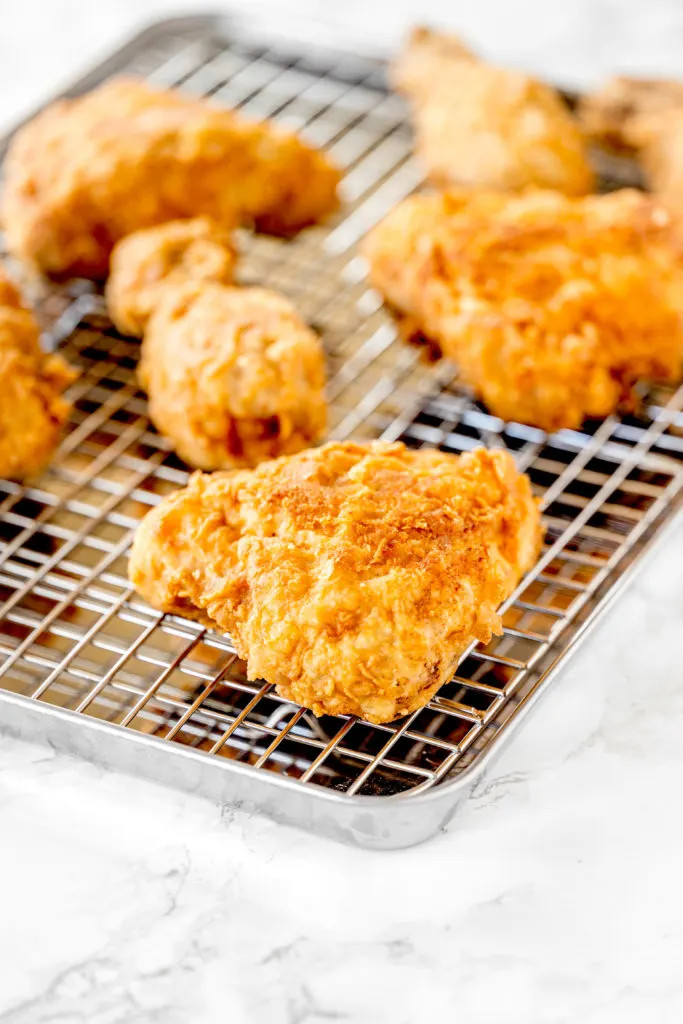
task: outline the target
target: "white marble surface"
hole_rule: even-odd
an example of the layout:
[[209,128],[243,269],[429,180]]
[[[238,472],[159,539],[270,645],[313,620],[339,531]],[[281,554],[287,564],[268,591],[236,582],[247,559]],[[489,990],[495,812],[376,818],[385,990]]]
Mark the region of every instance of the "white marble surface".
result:
[[580,653],[445,833],[419,848],[393,853],[362,852],[124,777],[0,736],[0,1023],[5,1024],[196,1024],[299,1024],[340,1020],[360,1024],[420,1024],[445,1019],[490,1024],[679,1024],[683,1014],[683,923],[680,868],[683,847],[680,794],[683,777],[683,694],[679,641],[683,601],[683,523]]
[[[439,1020],[486,1024],[679,1024],[683,1016],[683,928],[681,787],[683,780],[683,679],[679,641],[683,616],[683,522],[554,686],[549,695],[446,832],[422,847],[388,855],[352,850],[255,818],[123,777],[0,735],[0,1024],[204,1024],[304,1024],[337,1020],[357,1024],[420,1024]],[[588,81],[613,65],[675,71],[683,61],[683,5],[675,2],[569,2],[481,0],[448,5],[449,16],[490,51],[569,80]],[[15,116],[121,30],[166,7],[152,0],[25,0],[3,6],[0,35],[0,120]],[[376,3],[372,17],[395,34],[411,6],[394,0],[389,26]],[[369,4],[345,0],[349,23],[367,28]]]
[[[416,19],[453,26],[480,49],[496,59],[530,68],[560,83],[581,85],[596,80],[616,69],[658,73],[683,74],[683,4],[678,0],[441,0],[347,0],[335,5],[331,0],[266,0],[267,6],[275,12],[337,21],[340,39],[346,34],[392,46]],[[28,112],[62,81],[91,64],[94,55],[108,50],[117,39],[149,21],[172,14],[230,10],[230,3],[223,0],[87,0],[2,0],[0,7],[0,124],[7,123],[22,113]],[[235,0],[238,5],[248,10],[259,0]]]

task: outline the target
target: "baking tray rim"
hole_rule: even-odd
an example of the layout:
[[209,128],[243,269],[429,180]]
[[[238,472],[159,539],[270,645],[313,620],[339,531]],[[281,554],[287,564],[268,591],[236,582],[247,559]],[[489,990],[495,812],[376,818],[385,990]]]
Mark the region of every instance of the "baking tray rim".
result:
[[[176,744],[172,746],[173,753],[199,764],[221,765],[221,770],[238,774],[246,781],[261,780],[265,785],[269,784],[348,809],[367,810],[410,801],[410,806],[427,805],[446,800],[455,792],[470,789],[503,749],[507,742],[523,722],[551,682],[567,665],[616,600],[644,567],[659,545],[664,542],[683,520],[683,508],[672,508],[658,526],[655,520],[632,561],[600,598],[586,620],[579,628],[562,655],[519,701],[506,717],[504,727],[470,763],[451,779],[422,793],[400,793],[384,796],[358,794],[351,796],[322,787],[312,787],[296,779],[273,772],[264,774],[254,772],[252,766],[235,761],[208,757],[206,753]],[[32,716],[38,714],[74,723],[79,721],[93,732],[103,731],[143,745],[151,744],[161,750],[170,750],[166,739],[123,729],[118,725],[55,706],[0,688],[0,703],[10,704]],[[495,727],[495,715],[488,724]],[[112,762],[108,767],[117,768]],[[4,726],[0,720],[0,732]]]

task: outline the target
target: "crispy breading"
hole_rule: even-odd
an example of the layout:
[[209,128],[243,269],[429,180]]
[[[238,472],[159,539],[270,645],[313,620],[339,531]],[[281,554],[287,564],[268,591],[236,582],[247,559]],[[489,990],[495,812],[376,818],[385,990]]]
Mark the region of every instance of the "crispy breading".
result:
[[230,228],[235,222],[251,222],[260,230],[287,234],[319,219],[336,207],[339,175],[326,156],[270,122],[253,122],[204,100],[157,89],[135,79],[113,79],[83,97],[55,102],[19,131],[11,145],[5,164],[4,220],[9,251],[48,274],[106,277],[111,249],[117,241],[135,230],[180,218],[206,215]]
[[672,80],[637,78],[625,76],[617,76],[610,79],[600,88],[583,96],[578,107],[579,118],[587,134],[601,144],[615,150],[631,154],[640,150],[667,127],[669,116],[672,112],[683,110],[683,82]]
[[539,515],[527,477],[518,473],[508,452],[479,450],[458,457],[429,449],[410,450],[400,443],[346,443],[335,443],[263,464],[255,470],[193,476],[187,487],[165,499],[142,523],[135,537],[129,568],[131,582],[156,609],[193,617],[230,635],[251,679],[262,678],[275,685],[279,693],[322,714],[353,714],[375,723],[389,722],[424,705],[451,676],[461,654],[474,639],[486,642],[501,628],[497,609],[536,558],[540,540]]
[[191,465],[209,470],[254,465],[260,461],[300,450],[320,439],[326,427],[324,351],[316,334],[303,322],[288,298],[266,289],[228,287],[214,283],[187,281],[165,290],[149,321],[143,340],[138,376],[149,397],[149,416],[159,431],[170,438],[181,457]]
[[31,313],[23,306],[18,291],[0,269],[0,478],[24,479],[34,476],[42,470],[49,460],[58,442],[61,426],[68,416],[70,405],[61,394],[77,375],[58,355],[45,355],[40,347],[38,327]]
[[232,284],[237,255],[230,232],[206,217],[168,222],[160,226],[136,231],[116,244],[111,254],[110,273],[106,288],[106,302],[112,321],[121,333],[141,338],[153,309],[159,304],[163,290],[169,286],[175,287],[188,280],[213,282],[228,285]]
[[630,397],[633,382],[642,377],[673,379],[680,377],[682,352],[683,266],[680,237],[667,210],[644,194],[631,190],[573,200],[552,192],[532,192],[520,197],[455,190],[444,194],[415,196],[401,203],[365,240],[371,281],[408,321],[411,330],[431,340],[458,364],[462,376],[496,415],[551,430],[578,427],[585,417],[605,417]]
[[592,189],[595,180],[587,158],[584,140],[578,125],[556,90],[523,73],[490,65],[473,57],[456,38],[422,28],[414,31],[403,54],[397,60],[394,71],[395,84],[412,102],[417,154],[433,183],[440,186],[455,185],[517,191],[533,186],[556,189],[568,195],[583,195]]

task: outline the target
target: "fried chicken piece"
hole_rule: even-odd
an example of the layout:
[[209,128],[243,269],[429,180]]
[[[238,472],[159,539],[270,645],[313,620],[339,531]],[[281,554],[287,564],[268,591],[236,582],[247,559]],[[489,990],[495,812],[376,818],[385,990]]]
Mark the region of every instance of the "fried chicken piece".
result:
[[492,66],[473,57],[456,38],[421,28],[414,30],[404,54],[397,61],[394,71],[395,86],[407,95],[412,104],[417,153],[432,182],[443,187],[450,184],[515,191],[532,186],[554,188],[568,195],[581,195],[590,191],[595,180],[587,159],[582,132],[556,90],[520,72]]
[[307,447],[321,437],[326,425],[324,357],[318,338],[302,321],[287,298],[265,289],[230,287],[235,256],[229,233],[206,218],[175,222],[135,232],[117,244],[112,255],[112,273],[105,292],[113,322],[125,333],[144,335],[138,376],[149,395],[149,417],[188,463],[208,469],[255,465],[260,461]]
[[163,92],[135,79],[113,79],[83,97],[55,102],[19,131],[11,144],[5,166],[4,218],[8,247],[13,254],[49,274],[106,277],[111,249],[118,240],[136,230],[180,218],[206,215],[230,228],[237,222],[253,223],[260,231],[291,233],[327,215],[336,206],[339,175],[326,156],[270,122],[252,122],[232,112],[171,90]]
[[228,285],[232,284],[237,255],[230,232],[206,217],[188,220],[173,221],[156,227],[137,231],[118,242],[111,253],[110,274],[106,289],[106,301],[112,321],[121,333],[138,337],[143,335],[150,316],[159,303],[164,289],[177,286],[189,280],[213,282]]
[[131,582],[156,609],[193,617],[230,635],[251,679],[265,678],[282,696],[309,707],[315,714],[353,714],[375,723],[389,722],[426,704],[451,675],[462,653],[473,640],[487,641],[502,628],[496,610],[536,558],[540,540],[539,515],[527,477],[519,474],[509,453],[481,449],[458,457],[433,450],[410,450],[400,443],[334,443],[233,474],[194,475],[187,487],[162,501],[143,521],[134,540],[129,569]]
[[398,206],[365,240],[371,281],[408,322],[412,331],[434,342],[458,364],[462,375],[495,414],[549,430],[578,427],[585,417],[606,417],[630,396],[633,383],[641,377],[675,379],[680,375],[683,350],[683,268],[680,239],[665,208],[634,189],[609,194],[572,200],[552,192],[532,192],[520,197],[461,191],[411,197]]
[[480,63],[478,58],[456,35],[443,32],[437,32],[425,26],[415,26],[410,32],[407,44],[394,62],[390,70],[391,81],[396,89],[415,101],[421,101],[429,98],[434,89],[435,83],[440,73],[448,73],[457,61],[472,63]]
[[58,355],[46,355],[40,347],[38,327],[31,313],[23,306],[17,289],[0,270],[0,478],[24,479],[37,475],[48,462],[58,442],[60,430],[69,413],[70,404],[60,395],[75,378],[76,374]]
[[618,76],[609,80],[599,89],[584,96],[581,100],[578,110],[580,120],[587,134],[602,145],[614,150],[630,154],[636,153],[665,130],[671,113],[683,110],[683,82],[661,79],[649,79]]
[[649,138],[640,153],[640,158],[649,186],[662,202],[680,222],[683,209],[683,107],[679,110],[672,110],[662,118],[660,129]]
[[25,309],[18,290],[2,268],[0,266],[0,311],[5,312],[5,309],[25,310]]
[[143,341],[138,376],[149,397],[149,415],[158,430],[170,439],[180,456],[191,465],[208,469],[251,466],[263,460],[298,451],[319,440],[326,427],[324,354],[317,335],[303,322],[288,299],[267,289],[228,287],[214,283],[189,281],[165,290],[148,323]]
[[649,187],[677,217],[683,208],[683,81],[618,77],[611,80],[601,89],[583,99],[580,109],[582,122],[593,138],[608,148],[639,157]]

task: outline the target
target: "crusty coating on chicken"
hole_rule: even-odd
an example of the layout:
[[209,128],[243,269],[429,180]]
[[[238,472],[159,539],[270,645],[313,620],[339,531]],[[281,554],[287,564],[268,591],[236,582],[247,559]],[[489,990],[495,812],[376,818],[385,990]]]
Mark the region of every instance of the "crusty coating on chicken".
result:
[[316,334],[303,322],[288,298],[266,289],[228,287],[214,283],[188,281],[166,290],[150,319],[143,340],[138,376],[149,397],[149,416],[159,431],[170,439],[179,455],[192,466],[209,469],[251,466],[266,459],[298,451],[322,438],[326,424],[324,351]]
[[117,243],[112,255],[112,271],[106,291],[111,318],[122,332],[144,336],[138,377],[149,394],[149,417],[189,464],[207,469],[252,466],[265,459],[300,450],[322,437],[326,423],[324,356],[317,336],[305,325],[285,296],[263,289],[231,287],[235,255],[229,232],[204,217],[140,230]]
[[159,303],[164,289],[177,286],[189,280],[213,282],[228,285],[232,284],[237,255],[230,232],[207,217],[175,221],[135,232],[116,244],[111,254],[110,273],[106,288],[106,301],[112,321],[121,333],[138,337],[143,335],[152,312]]
[[683,82],[672,80],[637,78],[625,76],[618,76],[610,79],[599,89],[582,97],[578,109],[580,120],[587,134],[601,144],[615,150],[631,154],[640,150],[667,127],[669,116],[672,112],[683,110]]
[[497,608],[536,559],[540,541],[539,513],[527,477],[518,473],[508,452],[479,450],[458,457],[427,449],[413,451],[398,443],[346,443],[333,443],[265,464],[252,471],[193,476],[186,488],[165,499],[139,526],[128,567],[132,583],[156,609],[193,617],[230,635],[251,679],[264,678],[283,696],[311,708],[315,714],[355,714],[373,723],[389,722],[426,704],[451,675],[461,654],[474,639],[486,642],[501,628]]
[[179,92],[158,90],[136,79],[113,79],[85,96],[54,103],[18,132],[6,158],[3,214],[9,251],[48,274],[105,277],[113,244],[138,229],[181,218],[207,215],[227,227],[239,222],[253,223],[259,230],[286,234],[322,218],[336,207],[339,174],[324,154],[268,121],[256,122]]
[[38,327],[31,313],[23,305],[16,289],[0,269],[0,478],[27,479],[39,473],[49,461],[58,442],[61,427],[68,415],[71,406],[61,394],[77,375],[58,355],[46,355],[41,351]]
[[578,427],[585,417],[606,417],[630,396],[633,383],[643,377],[674,380],[680,375],[683,350],[683,264],[680,240],[667,210],[642,193],[626,189],[609,195],[572,199],[550,192],[531,192],[521,197],[461,191],[411,197],[399,205],[365,240],[371,281],[406,320],[410,331],[432,341],[458,364],[462,375],[495,414],[550,430]]
[[431,181],[439,186],[456,185],[518,191],[533,186],[556,189],[568,195],[581,195],[590,191],[594,183],[582,133],[561,97],[554,89],[518,71],[496,67],[474,58],[456,38],[422,28],[414,30],[404,53],[397,60],[394,71],[394,83],[412,101],[417,153]]

